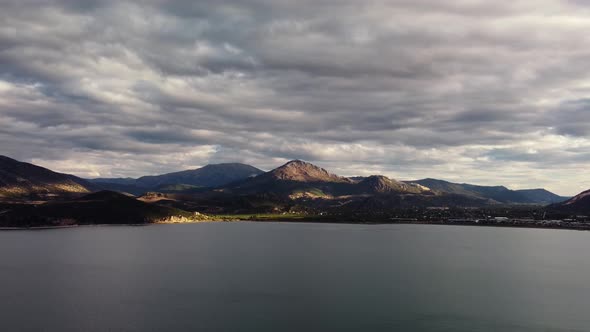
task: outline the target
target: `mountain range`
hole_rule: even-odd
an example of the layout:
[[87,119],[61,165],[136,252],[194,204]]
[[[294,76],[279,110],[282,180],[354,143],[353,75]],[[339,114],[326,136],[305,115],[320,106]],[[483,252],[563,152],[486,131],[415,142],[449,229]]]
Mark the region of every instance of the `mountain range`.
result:
[[45,198],[57,195],[61,195],[89,193],[100,188],[87,181],[72,175],[59,173],[28,163],[18,161],[4,156],[0,156],[0,198],[28,197],[29,198]]
[[277,168],[258,176],[234,183],[221,189],[225,192],[236,194],[245,194],[268,193],[294,198],[323,198],[343,196],[386,194],[396,193],[401,194],[430,194],[431,192],[428,188],[415,184],[410,184],[390,179],[384,176],[372,176],[357,180],[339,176],[331,173],[324,169],[312,164],[299,160],[293,160]]
[[237,181],[262,174],[264,171],[249,165],[238,163],[224,163],[220,164],[213,164],[207,165],[201,168],[170,173],[160,175],[144,176],[136,179],[130,178],[100,178],[87,180],[93,183],[97,184],[106,189],[128,192],[135,194],[141,194],[147,190],[164,191],[182,191],[200,188],[209,188],[222,186]]
[[563,197],[550,192],[544,189],[511,190],[503,186],[484,186],[462,183],[454,183],[436,179],[427,178],[410,182],[419,184],[429,188],[435,191],[489,199],[496,203],[511,204],[549,204],[564,201],[569,197]]
[[197,169],[137,178],[103,178],[87,180],[71,175],[59,173],[31,164],[0,156],[0,197],[30,199],[66,195],[80,195],[105,189],[131,193],[138,196],[153,191],[167,193],[176,200],[184,200],[206,205],[214,201],[223,204],[247,201],[249,207],[253,201],[262,201],[271,206],[276,202],[293,202],[309,206],[370,206],[379,205],[383,207],[399,206],[435,206],[442,205],[465,206],[478,206],[508,204],[534,204],[543,205],[562,202],[568,199],[554,194],[544,189],[511,190],[503,186],[483,186],[455,183],[430,178],[412,181],[400,181],[381,175],[349,178],[336,175],[310,163],[299,160],[293,160],[271,171],[265,172],[253,166],[236,163],[212,164]]

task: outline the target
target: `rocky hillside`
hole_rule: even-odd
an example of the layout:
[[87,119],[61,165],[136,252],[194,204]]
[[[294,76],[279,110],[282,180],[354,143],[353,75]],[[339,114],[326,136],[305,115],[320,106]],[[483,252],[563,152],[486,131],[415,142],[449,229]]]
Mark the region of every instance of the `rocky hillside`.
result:
[[242,194],[253,194],[270,193],[297,198],[306,197],[311,198],[325,198],[338,196],[359,195],[392,194],[432,194],[429,189],[419,185],[400,182],[383,176],[372,176],[360,179],[350,179],[333,174],[322,168],[307,162],[297,160],[293,160],[275,169],[251,179],[223,188],[227,192]]
[[224,187],[224,191],[228,193],[239,194],[263,194],[270,193],[282,195],[304,195],[309,194],[315,196],[321,196],[332,195],[343,190],[349,186],[353,185],[353,181],[330,173],[324,169],[309,163],[298,160],[293,160],[277,168],[253,178]]
[[55,195],[59,195],[88,193],[96,189],[96,186],[80,178],[71,175],[54,172],[45,168],[28,163],[18,161],[5,156],[0,156],[0,198],[42,198]]
[[563,202],[550,205],[547,210],[551,211],[560,212],[568,214],[577,214],[590,215],[590,190],[587,190]]
[[357,185],[359,193],[372,194],[401,193],[428,194],[432,194],[432,192],[429,188],[413,183],[407,183],[391,179],[381,175],[375,175],[364,178]]
[[261,176],[261,178],[271,178],[277,180],[303,182],[305,183],[310,182],[322,182],[345,183],[352,183],[349,179],[332,174],[326,170],[310,163],[299,160],[293,160]]

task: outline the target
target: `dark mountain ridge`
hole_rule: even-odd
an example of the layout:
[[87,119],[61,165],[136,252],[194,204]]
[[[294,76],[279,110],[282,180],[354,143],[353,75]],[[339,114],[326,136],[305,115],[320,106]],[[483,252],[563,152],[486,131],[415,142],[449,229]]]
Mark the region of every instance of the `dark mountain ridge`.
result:
[[97,189],[99,187],[73,175],[58,173],[45,168],[28,163],[18,161],[5,156],[0,156],[0,197],[11,198],[38,198],[50,195],[62,195],[88,193]]
[[557,195],[547,190],[542,188],[536,189],[527,189],[517,190],[515,191],[524,195],[529,199],[539,203],[549,204],[552,203],[557,203],[562,202],[571,198],[571,197]]
[[462,183],[454,183],[437,179],[428,178],[419,180],[411,181],[407,183],[416,183],[427,187],[436,192],[454,194],[489,199],[502,204],[540,204],[544,205],[565,200],[568,198],[556,195],[546,190],[541,189],[512,190],[502,186],[484,186]]
[[130,178],[100,178],[88,180],[103,186],[102,187],[114,190],[130,192],[136,194],[140,194],[152,190],[156,190],[168,187],[172,189],[174,185],[185,185],[184,189],[191,187],[217,187],[258,175],[264,172],[259,169],[249,165],[238,163],[224,163],[222,164],[210,164],[201,168],[170,173],[160,175],[144,176],[136,179]]
[[264,173],[259,169],[249,165],[238,163],[224,163],[222,164],[210,164],[198,169],[181,171],[154,176],[144,176],[137,179],[136,183],[141,186],[148,187],[153,187],[170,184],[181,184],[205,187],[215,187],[227,184],[236,181],[255,176]]
[[577,214],[590,215],[590,190],[587,190],[563,202],[557,203],[550,205],[547,209],[552,212],[559,212],[567,214]]
[[98,191],[73,200],[48,202],[43,204],[26,204],[12,205],[11,209],[0,215],[0,227],[23,227],[79,225],[92,224],[144,224],[164,221],[171,218],[190,220],[201,218],[203,216],[174,208],[146,203],[124,194],[110,191]]

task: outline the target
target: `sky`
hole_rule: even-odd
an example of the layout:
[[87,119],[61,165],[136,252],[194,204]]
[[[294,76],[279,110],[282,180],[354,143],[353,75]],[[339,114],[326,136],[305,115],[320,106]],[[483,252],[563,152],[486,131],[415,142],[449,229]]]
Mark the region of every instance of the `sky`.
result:
[[559,194],[572,195],[590,187],[587,171],[590,161],[590,0],[516,0],[499,2],[472,0],[364,0],[234,0],[199,1],[187,0],[106,1],[50,0],[1,0],[0,5],[0,154],[82,177],[134,177],[199,167],[210,163],[243,162],[268,170],[292,159],[304,159],[343,176],[380,174],[406,180],[428,177],[487,185],[501,184],[515,189],[544,187]]

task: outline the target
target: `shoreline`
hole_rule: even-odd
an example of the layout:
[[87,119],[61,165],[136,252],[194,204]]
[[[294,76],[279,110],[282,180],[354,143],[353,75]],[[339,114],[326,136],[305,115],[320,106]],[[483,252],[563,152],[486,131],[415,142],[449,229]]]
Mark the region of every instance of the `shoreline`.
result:
[[366,225],[427,225],[450,226],[489,227],[512,228],[545,229],[554,230],[590,231],[590,224],[583,227],[572,227],[552,225],[543,226],[539,225],[532,225],[520,224],[516,225],[502,224],[484,224],[464,223],[426,222],[422,221],[404,222],[391,222],[369,221],[355,222],[357,221],[337,221],[327,220],[323,221],[284,219],[268,219],[264,220],[248,219],[216,219],[185,222],[160,222],[140,224],[82,224],[70,225],[48,226],[22,227],[0,227],[0,231],[25,231],[66,229],[82,227],[104,227],[113,226],[117,227],[128,226],[173,225],[207,223],[218,223],[223,222],[227,223],[240,222],[250,222],[263,223],[267,222],[284,223],[326,224]]
[[47,230],[62,229],[66,229],[84,227],[97,227],[120,226],[148,226],[154,224],[77,224],[75,225],[69,225],[49,226],[45,226],[23,227],[0,227],[0,231],[21,231],[32,230],[30,231],[39,230]]

